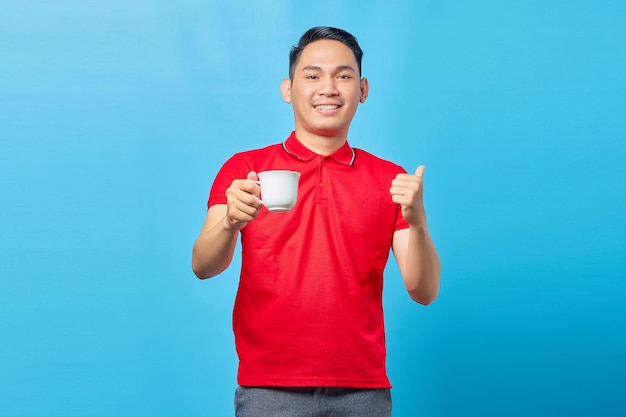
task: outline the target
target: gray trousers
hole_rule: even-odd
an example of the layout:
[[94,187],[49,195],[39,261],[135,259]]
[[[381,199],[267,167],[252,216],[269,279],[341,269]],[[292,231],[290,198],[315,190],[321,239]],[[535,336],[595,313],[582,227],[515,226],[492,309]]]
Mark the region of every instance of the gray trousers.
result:
[[391,394],[389,389],[362,389],[321,387],[317,388],[278,388],[256,387],[238,387],[235,394],[235,403],[236,417],[391,417]]

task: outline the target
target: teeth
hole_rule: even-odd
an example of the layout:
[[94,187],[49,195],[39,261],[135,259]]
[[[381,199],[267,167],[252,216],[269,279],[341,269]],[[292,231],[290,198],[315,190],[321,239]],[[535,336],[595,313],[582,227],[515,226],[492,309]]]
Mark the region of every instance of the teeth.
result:
[[314,107],[317,109],[320,110],[333,110],[338,108],[340,106],[334,105],[319,105]]

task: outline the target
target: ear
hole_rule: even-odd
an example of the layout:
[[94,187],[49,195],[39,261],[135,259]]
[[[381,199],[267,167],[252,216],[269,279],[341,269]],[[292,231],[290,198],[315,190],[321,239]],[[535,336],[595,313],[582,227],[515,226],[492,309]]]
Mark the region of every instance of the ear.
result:
[[287,103],[291,103],[291,80],[286,78],[281,82],[281,93],[283,100]]
[[369,90],[369,86],[367,78],[363,77],[360,82],[361,92],[360,103],[365,103],[366,100],[368,95]]

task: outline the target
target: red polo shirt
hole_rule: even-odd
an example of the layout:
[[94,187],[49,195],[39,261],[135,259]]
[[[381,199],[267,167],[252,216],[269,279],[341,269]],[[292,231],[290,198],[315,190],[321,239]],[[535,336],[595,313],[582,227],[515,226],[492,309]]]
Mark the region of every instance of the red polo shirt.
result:
[[323,386],[369,388],[390,388],[385,365],[386,352],[382,305],[383,271],[389,256],[394,231],[408,226],[389,193],[391,181],[403,168],[359,149],[351,148],[348,143],[330,156],[318,155],[302,145],[293,133],[284,143],[236,154],[226,162],[219,172],[211,190],[208,205],[226,204],[225,191],[234,179],[246,178],[249,171],[281,169],[301,172],[297,204],[291,211],[272,213],[262,208],[259,216],[241,230],[242,268],[233,314],[233,327],[239,360],[238,384],[245,386]]

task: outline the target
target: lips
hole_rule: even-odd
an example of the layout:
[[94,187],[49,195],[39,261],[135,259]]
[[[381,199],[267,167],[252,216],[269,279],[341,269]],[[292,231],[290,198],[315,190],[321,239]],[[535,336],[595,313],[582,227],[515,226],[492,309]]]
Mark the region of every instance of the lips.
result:
[[340,106],[341,105],[324,104],[320,104],[322,105],[317,105],[313,106],[316,110],[327,111],[335,110],[339,108]]

